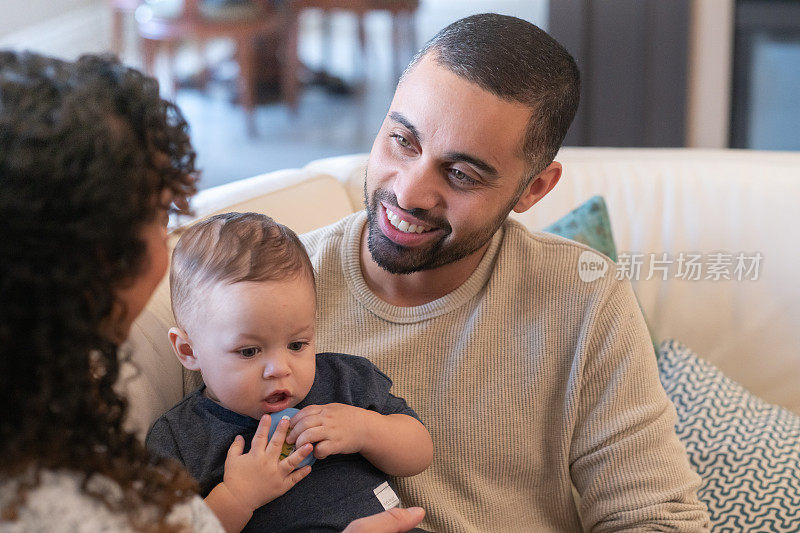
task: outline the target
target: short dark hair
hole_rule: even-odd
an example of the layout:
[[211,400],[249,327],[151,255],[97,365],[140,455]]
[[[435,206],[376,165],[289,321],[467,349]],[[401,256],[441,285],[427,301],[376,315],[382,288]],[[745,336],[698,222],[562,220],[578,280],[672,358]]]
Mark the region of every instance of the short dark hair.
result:
[[142,230],[158,216],[168,195],[177,205],[187,209],[186,198],[195,192],[195,153],[189,141],[187,123],[174,105],[160,98],[158,82],[110,57],[84,56],[73,63],[26,52],[0,51],[0,217],[3,221],[0,242],[0,451],[0,477],[19,475],[29,469],[68,469],[88,477],[99,473],[119,483],[123,498],[86,491],[135,520],[143,507],[154,506],[161,511],[162,521],[175,502],[187,498],[195,484],[181,467],[152,457],[124,426],[128,402],[114,389],[122,363],[116,342],[103,333],[103,326],[122,302],[115,295],[146,269],[148,258]]
[[504,99],[521,103],[531,108],[533,113],[527,127],[522,149],[530,174],[527,181],[549,165],[554,160],[577,110],[580,91],[580,75],[575,61],[565,48],[543,30],[529,22],[515,17],[490,13],[469,16],[454,22],[437,33],[413,58],[405,72],[410,71],[422,58],[431,55],[436,62],[461,77]]
[[182,234],[174,250],[170,270],[170,290],[173,313],[179,326],[186,329],[185,324],[192,309],[197,309],[208,284],[254,281],[278,281],[305,274],[314,285],[314,270],[304,247],[295,232],[264,214],[230,212],[216,215],[188,227]]

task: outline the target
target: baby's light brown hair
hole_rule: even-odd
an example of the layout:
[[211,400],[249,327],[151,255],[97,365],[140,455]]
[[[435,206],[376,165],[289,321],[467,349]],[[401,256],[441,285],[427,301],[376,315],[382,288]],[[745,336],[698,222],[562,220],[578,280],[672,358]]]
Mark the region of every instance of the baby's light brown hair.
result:
[[173,252],[170,274],[171,305],[178,326],[185,330],[185,321],[191,320],[192,310],[197,308],[210,287],[215,284],[224,283],[230,284],[248,281],[279,281],[305,274],[314,285],[314,270],[305,249],[294,231],[263,214],[230,212],[213,216],[186,229],[180,238]]

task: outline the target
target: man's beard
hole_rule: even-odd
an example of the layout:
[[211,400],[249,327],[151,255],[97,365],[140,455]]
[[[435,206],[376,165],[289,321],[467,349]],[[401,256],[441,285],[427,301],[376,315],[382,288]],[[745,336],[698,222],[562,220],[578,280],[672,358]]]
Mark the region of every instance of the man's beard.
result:
[[510,209],[501,211],[489,224],[457,240],[447,241],[452,233],[452,228],[446,220],[433,216],[427,210],[413,209],[407,212],[413,216],[443,232],[442,238],[428,245],[411,248],[399,245],[387,238],[381,231],[378,219],[380,215],[378,205],[381,201],[393,207],[398,207],[396,195],[382,189],[377,189],[369,199],[365,179],[364,190],[364,201],[367,213],[367,225],[368,229],[367,242],[372,259],[382,268],[392,274],[406,274],[433,269],[461,260],[483,247],[492,237],[505,220]]

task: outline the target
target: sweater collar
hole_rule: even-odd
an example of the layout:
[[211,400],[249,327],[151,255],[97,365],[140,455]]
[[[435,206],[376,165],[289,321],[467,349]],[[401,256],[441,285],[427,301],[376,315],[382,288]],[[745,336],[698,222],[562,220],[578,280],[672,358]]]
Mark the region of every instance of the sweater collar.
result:
[[367,218],[366,211],[362,211],[349,218],[345,227],[341,259],[344,278],[352,294],[365,308],[382,319],[397,323],[416,323],[448,313],[458,308],[474,298],[486,285],[491,277],[504,235],[504,225],[495,233],[482,259],[476,269],[462,285],[445,296],[419,306],[407,307],[394,306],[378,298],[369,288],[364,279],[360,263],[360,252],[361,238]]

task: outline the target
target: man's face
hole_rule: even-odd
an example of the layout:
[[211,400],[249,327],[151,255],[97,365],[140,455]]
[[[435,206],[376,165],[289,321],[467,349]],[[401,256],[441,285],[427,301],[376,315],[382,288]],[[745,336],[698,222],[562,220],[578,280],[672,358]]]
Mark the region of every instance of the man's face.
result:
[[522,141],[531,111],[524,105],[504,100],[461,78],[437,63],[429,56],[424,58],[408,73],[397,89],[389,110],[371,150],[365,181],[365,201],[368,217],[368,244],[373,260],[389,272],[399,274],[431,269],[457,261],[478,251],[488,242],[517,202],[520,182],[525,177],[526,165],[522,155]]
[[285,280],[273,281],[240,282],[231,284],[215,284],[204,298],[204,308],[197,311],[187,326],[196,363],[207,386],[206,393],[213,400],[230,410],[257,419],[267,413],[277,412],[296,405],[308,394],[315,378],[315,339],[316,297],[313,284],[307,275],[299,275]]

